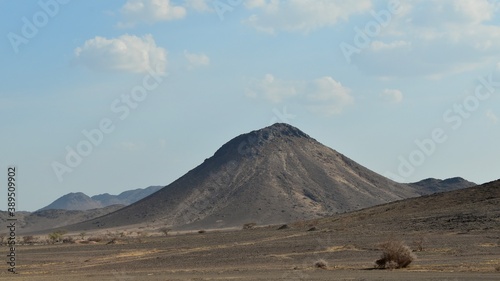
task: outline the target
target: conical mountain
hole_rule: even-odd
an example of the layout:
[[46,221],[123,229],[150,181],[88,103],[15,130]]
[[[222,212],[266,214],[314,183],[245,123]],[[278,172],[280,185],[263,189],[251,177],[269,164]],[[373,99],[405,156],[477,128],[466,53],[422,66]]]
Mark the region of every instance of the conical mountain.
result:
[[323,145],[295,127],[285,124],[275,124],[266,128],[238,136],[221,147],[214,155],[192,170],[166,187],[146,198],[116,212],[94,220],[75,226],[76,228],[107,227],[152,222],[187,228],[202,228],[237,226],[250,222],[261,224],[281,223],[324,216],[358,209],[401,199],[418,196],[417,192],[408,185],[396,183],[360,165],[334,150]]

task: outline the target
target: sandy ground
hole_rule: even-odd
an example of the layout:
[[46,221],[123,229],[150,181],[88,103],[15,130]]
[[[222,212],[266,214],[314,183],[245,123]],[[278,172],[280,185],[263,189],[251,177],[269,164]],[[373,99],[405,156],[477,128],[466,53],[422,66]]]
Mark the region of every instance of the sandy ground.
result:
[[[0,280],[69,280],[73,281],[90,280],[301,280],[500,280],[500,233],[491,231],[463,233],[445,232],[430,232],[394,233],[381,230],[376,233],[365,233],[348,230],[334,231],[327,229],[312,231],[302,228],[277,230],[275,226],[248,230],[228,231],[209,231],[205,233],[171,234],[166,237],[118,237],[115,244],[106,244],[112,240],[112,235],[101,233],[88,234],[103,237],[102,243],[90,244],[22,245],[17,250],[17,270],[19,274],[13,275],[7,272],[7,264],[0,272]],[[387,270],[374,270],[374,261],[380,257],[378,243],[399,238],[416,250],[422,245],[422,250],[415,252],[417,259],[407,269]],[[313,264],[322,258],[329,265],[326,269],[315,268]]]

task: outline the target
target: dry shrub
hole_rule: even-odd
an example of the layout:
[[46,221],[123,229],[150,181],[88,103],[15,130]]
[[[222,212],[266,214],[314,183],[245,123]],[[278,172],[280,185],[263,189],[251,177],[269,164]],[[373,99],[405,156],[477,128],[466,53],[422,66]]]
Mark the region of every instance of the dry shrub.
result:
[[207,233],[206,232],[206,230],[199,230],[198,233],[201,234]]
[[66,244],[74,244],[75,242],[75,241],[73,237],[67,237],[63,239],[62,242]]
[[314,263],[314,266],[317,268],[323,269],[327,269],[328,266],[326,261],[322,259],[319,260]]
[[410,248],[401,241],[389,241],[384,243],[380,244],[380,247],[383,251],[381,258],[378,260],[376,262],[377,267],[383,269],[391,269],[404,268],[408,266],[416,257]]
[[33,244],[37,242],[37,240],[34,236],[30,235],[29,236],[25,236],[21,237],[23,238],[23,243],[26,244]]

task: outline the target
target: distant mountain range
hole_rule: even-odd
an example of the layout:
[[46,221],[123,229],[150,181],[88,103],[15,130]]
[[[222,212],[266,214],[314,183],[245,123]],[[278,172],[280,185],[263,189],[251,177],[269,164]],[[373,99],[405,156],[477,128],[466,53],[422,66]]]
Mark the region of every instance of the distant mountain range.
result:
[[426,195],[430,194],[450,191],[462,189],[475,186],[478,184],[466,180],[460,177],[456,177],[443,180],[432,178],[425,179],[421,181],[414,183],[409,184],[422,195]]
[[117,195],[111,195],[106,193],[90,197],[82,192],[72,193],[67,194],[59,198],[47,206],[37,211],[50,210],[79,210],[81,211],[93,209],[102,208],[113,205],[130,205],[146,197],[163,188],[163,186],[151,186],[143,189],[139,188],[138,189],[125,191]]
[[70,227],[70,229],[93,229],[154,222],[182,229],[213,228],[239,226],[245,223],[269,224],[316,218],[360,209],[389,202],[445,190],[460,188],[466,185],[465,180],[456,180],[460,187],[456,187],[453,180],[444,182],[427,180],[412,184],[397,183],[378,174],[362,166],[336,151],[323,145],[300,130],[287,124],[276,124],[269,127],[238,136],[224,145],[211,157],[176,181],[147,198],[108,215]]

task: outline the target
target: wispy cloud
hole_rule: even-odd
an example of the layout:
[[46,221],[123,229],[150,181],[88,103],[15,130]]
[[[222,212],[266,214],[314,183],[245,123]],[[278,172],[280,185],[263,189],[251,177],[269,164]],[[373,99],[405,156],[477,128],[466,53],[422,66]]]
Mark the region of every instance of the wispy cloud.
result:
[[338,114],[340,114],[344,109],[346,107],[354,102],[350,89],[343,86],[340,82],[336,81],[331,77],[322,77],[311,82],[309,88],[311,93],[307,95],[307,99],[313,103],[307,107],[314,112],[319,114],[328,116]]
[[381,97],[385,100],[392,103],[398,103],[402,102],[403,98],[403,94],[400,90],[394,89],[384,89],[382,93],[381,92]]
[[346,21],[351,15],[369,11],[372,5],[370,0],[347,1],[341,0],[317,0],[313,1],[301,0],[291,0],[287,1],[273,0],[246,0],[245,7],[254,13],[243,22],[262,32],[273,33],[278,31],[297,32],[306,33],[324,27],[334,25],[342,20]]
[[260,80],[255,80],[250,83],[246,90],[246,96],[250,98],[263,99],[271,102],[275,104],[293,100],[305,105],[308,110],[316,114],[328,116],[342,113],[344,108],[353,103],[354,99],[351,94],[351,90],[329,76],[322,77],[311,81],[297,81],[291,80],[289,81],[280,79],[271,74],[266,74],[264,78]]
[[279,103],[290,97],[297,95],[298,89],[296,88],[300,87],[299,83],[294,81],[286,81],[279,79],[275,78],[273,74],[266,74],[264,78],[260,80],[252,82],[250,86],[246,89],[246,93],[247,97],[258,98],[256,97],[263,98],[274,103]]
[[184,52],[184,56],[188,62],[189,64],[188,68],[191,69],[198,67],[207,66],[210,64],[210,59],[206,54],[202,53],[199,54],[191,53],[186,50]]
[[[469,71],[483,67],[500,58],[498,51],[500,47],[500,26],[492,21],[499,10],[497,1],[481,0],[414,0],[400,2],[399,14],[392,15],[386,26],[382,27],[380,34],[371,42],[370,47],[353,56],[353,61],[360,70],[368,74],[383,77],[406,77],[417,76],[438,79],[452,75]],[[365,26],[375,19],[366,13],[366,23],[360,26],[363,31]],[[353,37],[357,34],[353,30]]]
[[186,8],[171,3],[170,0],[128,0],[120,10],[124,20],[117,25],[124,28],[132,27],[140,23],[145,23],[150,24],[161,21],[168,21],[181,19],[186,16]]

